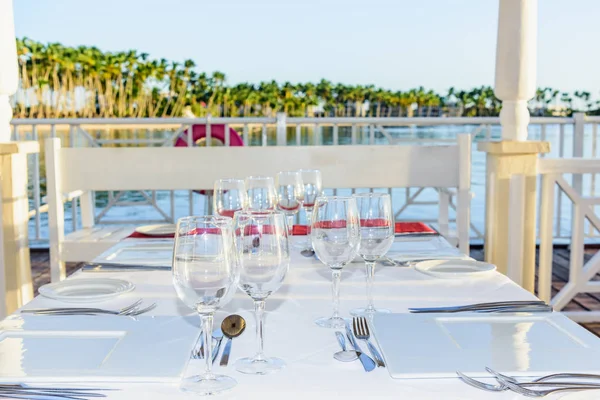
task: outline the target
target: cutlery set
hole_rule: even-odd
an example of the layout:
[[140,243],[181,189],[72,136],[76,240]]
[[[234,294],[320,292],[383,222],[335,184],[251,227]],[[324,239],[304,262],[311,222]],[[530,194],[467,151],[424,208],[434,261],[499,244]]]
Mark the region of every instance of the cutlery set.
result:
[[130,305],[119,310],[110,310],[97,308],[81,307],[68,307],[48,308],[26,309],[21,310],[20,312],[25,314],[48,315],[58,315],[62,316],[81,315],[106,315],[127,316],[134,317],[145,313],[155,308],[157,304],[153,303],[141,309],[142,299],[139,300]]
[[95,393],[101,391],[106,391],[114,389],[84,388],[70,388],[48,387],[41,387],[27,386],[19,384],[0,384],[0,398],[22,399],[31,400],[43,399],[70,400],[85,400],[93,398],[102,398],[107,396],[101,393]]
[[510,390],[516,393],[529,397],[544,397],[553,393],[573,391],[594,390],[600,390],[600,375],[572,373],[561,373],[544,376],[528,382],[520,382],[516,378],[504,375],[486,367],[486,371],[492,375],[496,380],[498,384],[490,384],[479,381],[467,376],[459,371],[455,372],[461,381],[469,385],[482,390],[492,392],[501,392]]
[[552,312],[553,310],[551,306],[542,301],[501,301],[499,302],[481,303],[468,305],[444,307],[418,308],[409,308],[410,313],[453,313],[466,312],[489,313],[529,312]]
[[[343,334],[339,331],[334,332],[342,350],[334,354],[334,358],[339,361],[346,362],[355,361],[358,357],[366,372],[370,372],[377,367],[385,367],[384,361],[376,347],[370,341],[370,332],[366,318],[362,317],[354,317],[352,323],[352,328],[350,322],[346,321],[345,330],[349,342],[354,349],[354,351],[347,349]],[[364,353],[359,345],[357,340],[364,341],[367,346],[372,357]]]
[[[229,361],[233,339],[239,336],[245,331],[246,323],[243,317],[234,314],[226,317],[223,321],[220,329],[213,330],[212,338],[213,342],[212,349],[212,363],[214,364],[218,356],[223,338],[223,337],[227,337],[227,342],[223,351],[219,364],[221,366],[227,366]],[[203,359],[205,356],[205,350],[204,335],[202,331],[199,338],[200,346],[192,350],[192,359]]]

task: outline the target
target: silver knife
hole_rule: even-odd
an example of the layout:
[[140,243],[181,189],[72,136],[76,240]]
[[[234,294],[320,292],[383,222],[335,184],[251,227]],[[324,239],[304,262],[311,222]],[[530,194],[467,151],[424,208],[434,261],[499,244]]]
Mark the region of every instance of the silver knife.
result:
[[348,339],[351,343],[361,362],[366,372],[370,372],[376,368],[376,363],[370,357],[363,353],[354,337],[352,332],[348,323],[345,324],[346,332]]
[[223,336],[219,337],[221,338],[215,339],[214,338],[215,344],[215,348],[213,351],[213,365],[219,354],[219,351],[221,347],[221,341],[223,340]]
[[91,272],[104,272],[127,271],[167,271],[171,270],[171,266],[161,266],[141,265],[131,264],[109,263],[90,263],[86,264],[82,267],[82,271]]
[[228,364],[230,354],[232,345],[232,339],[228,337],[220,362],[220,366],[227,366]]

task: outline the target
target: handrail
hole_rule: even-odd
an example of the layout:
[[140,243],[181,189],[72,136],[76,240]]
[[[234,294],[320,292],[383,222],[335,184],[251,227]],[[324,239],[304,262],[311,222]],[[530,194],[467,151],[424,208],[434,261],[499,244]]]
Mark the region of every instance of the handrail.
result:
[[[85,118],[15,119],[11,121],[11,125],[56,125],[60,124],[77,125],[154,125],[171,124],[176,125],[209,124],[276,124],[277,118],[270,117],[215,117],[193,118],[181,118]],[[382,123],[392,125],[416,125],[420,126],[435,125],[467,125],[500,124],[500,117],[321,117],[288,117],[285,122],[292,125],[301,124],[356,124],[360,125]],[[574,118],[568,117],[531,117],[530,124],[574,124]],[[600,122],[600,117],[586,117],[591,122],[595,121]]]
[[538,174],[579,174],[598,173],[600,170],[600,159],[594,158],[583,158],[561,159],[550,159],[547,158],[538,160]]

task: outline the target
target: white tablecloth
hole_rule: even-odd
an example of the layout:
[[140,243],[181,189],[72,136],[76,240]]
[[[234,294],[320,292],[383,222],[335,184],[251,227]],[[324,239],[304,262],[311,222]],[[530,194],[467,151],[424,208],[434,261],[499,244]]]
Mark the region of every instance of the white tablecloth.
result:
[[[339,349],[333,330],[318,327],[313,322],[316,318],[331,314],[331,274],[329,268],[312,258],[304,258],[295,251],[292,264],[283,286],[267,300],[265,352],[270,355],[282,358],[288,363],[284,370],[265,376],[244,375],[235,371],[233,364],[237,358],[253,355],[256,347],[255,326],[252,302],[247,296],[239,291],[233,301],[216,315],[214,324],[219,324],[225,315],[237,312],[247,320],[247,331],[233,343],[230,365],[226,367],[215,366],[215,372],[230,375],[238,381],[238,385],[232,390],[217,396],[224,399],[326,399],[337,398],[366,400],[375,398],[448,400],[489,399],[501,400],[520,398],[512,392],[488,393],[469,387],[457,379],[421,380],[395,380],[390,377],[384,367],[366,374],[359,362],[343,363],[334,360],[332,354]],[[487,278],[464,280],[441,280],[422,275],[411,268],[395,267],[379,267],[376,273],[375,305],[396,312],[407,312],[407,307],[445,305],[474,302],[508,300],[529,300],[535,298],[498,272]],[[139,318],[150,318],[154,315],[189,315],[190,311],[178,299],[172,286],[170,272],[79,272],[69,279],[97,277],[116,277],[132,281],[136,286],[136,290],[121,297],[117,300],[103,303],[103,307],[115,309],[143,297],[145,302],[157,301],[158,306],[154,311]],[[123,390],[108,393],[109,399],[160,399],[191,398],[192,394],[181,393],[176,385],[156,384],[102,384],[101,386],[118,388]],[[364,267],[354,262],[343,270],[341,288],[341,312],[347,316],[350,309],[365,305]],[[64,304],[39,296],[25,307],[50,307]],[[197,373],[203,366],[203,360],[191,360],[186,375]]]

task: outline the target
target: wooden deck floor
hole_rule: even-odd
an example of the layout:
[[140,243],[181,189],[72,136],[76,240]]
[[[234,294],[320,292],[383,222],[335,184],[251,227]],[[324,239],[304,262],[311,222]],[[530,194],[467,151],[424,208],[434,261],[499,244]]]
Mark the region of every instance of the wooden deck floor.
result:
[[[555,247],[553,253],[553,272],[552,295],[554,295],[565,285],[568,280],[570,255],[569,250],[564,246],[559,247]],[[565,308],[564,311],[581,311],[600,310],[600,294],[578,294]],[[580,324],[600,338],[600,323]],[[483,249],[479,248],[475,248],[471,250],[471,257],[479,260],[483,260]],[[599,249],[597,248],[588,248],[584,256],[586,263]],[[597,275],[595,280],[600,280],[600,275]],[[536,254],[536,266],[538,260]]]
[[[50,282],[49,267],[49,255],[47,250],[31,250],[32,277],[34,284],[35,295],[40,286]],[[553,286],[552,291],[554,295],[567,282],[569,266],[569,250],[565,247],[557,247],[554,249],[553,266]],[[600,294],[580,294],[564,309],[571,311],[579,311],[600,310]],[[593,323],[591,324],[582,324],[584,327],[600,337],[600,323]],[[483,249],[475,247],[471,251],[471,257],[479,260],[483,260]],[[70,275],[81,267],[81,264],[75,263],[67,263],[67,274]],[[599,249],[586,249],[585,261],[589,260]],[[600,280],[600,275],[597,275],[597,280]]]

